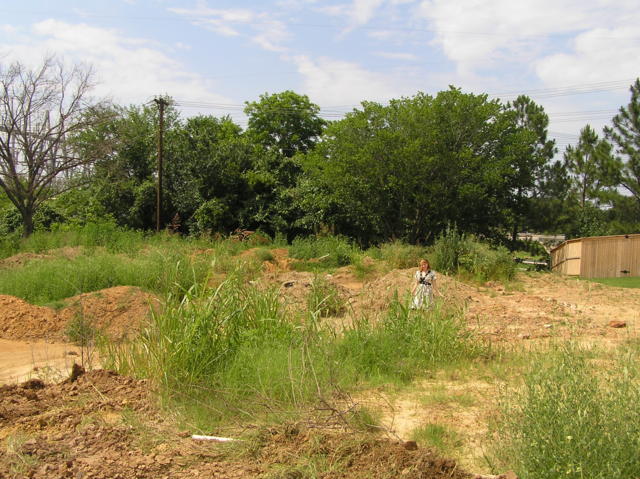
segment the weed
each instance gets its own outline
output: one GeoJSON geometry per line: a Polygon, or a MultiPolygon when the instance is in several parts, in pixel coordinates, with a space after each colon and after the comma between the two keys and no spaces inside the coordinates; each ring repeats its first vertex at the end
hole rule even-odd
{"type": "Polygon", "coordinates": [[[368,250],[368,254],[377,259],[384,260],[391,269],[404,269],[417,266],[419,260],[426,257],[427,253],[426,248],[397,241],[383,244],[378,247],[368,250]]]}
{"type": "Polygon", "coordinates": [[[35,467],[38,463],[38,458],[28,453],[25,449],[26,443],[30,440],[29,436],[23,433],[16,433],[5,437],[5,446],[6,456],[9,461],[10,471],[18,477],[25,476],[27,472],[35,467]]]}
{"type": "Polygon", "coordinates": [[[315,276],[311,284],[311,288],[307,297],[307,305],[309,312],[316,313],[321,317],[336,316],[342,316],[346,310],[346,302],[344,298],[335,286],[323,277],[319,276],[315,276]]]}
{"type": "Polygon", "coordinates": [[[258,260],[262,262],[271,262],[275,259],[273,255],[270,250],[263,248],[259,248],[261,249],[256,250],[255,255],[258,260]]]}
{"type": "Polygon", "coordinates": [[[515,468],[520,477],[548,479],[560,477],[577,478],[636,478],[640,469],[640,458],[636,452],[640,446],[640,433],[636,426],[640,420],[640,390],[637,386],[640,375],[640,368],[635,352],[614,359],[604,374],[591,366],[593,352],[572,346],[565,346],[540,358],[527,374],[522,389],[509,392],[503,406],[503,416],[497,427],[500,442],[497,456],[502,462],[515,468]]]}

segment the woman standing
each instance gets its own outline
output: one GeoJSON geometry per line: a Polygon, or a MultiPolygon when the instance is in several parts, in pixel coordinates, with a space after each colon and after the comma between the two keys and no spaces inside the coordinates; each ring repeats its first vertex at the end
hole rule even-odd
{"type": "Polygon", "coordinates": [[[436,287],[436,275],[431,269],[428,260],[422,259],[419,263],[419,269],[414,276],[414,284],[412,289],[413,301],[410,309],[426,309],[432,305],[433,297],[436,287]]]}

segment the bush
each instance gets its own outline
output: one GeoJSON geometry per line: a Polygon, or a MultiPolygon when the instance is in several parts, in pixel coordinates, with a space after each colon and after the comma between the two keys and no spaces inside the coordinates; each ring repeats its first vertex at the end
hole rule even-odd
{"type": "Polygon", "coordinates": [[[598,479],[613,478],[628,479],[637,478],[640,470],[640,431],[637,426],[640,421],[640,369],[635,355],[615,360],[604,369],[592,367],[588,352],[570,347],[565,347],[540,362],[526,375],[523,388],[512,393],[505,404],[502,420],[497,429],[500,439],[499,459],[515,469],[523,479],[589,478],[598,479]]]}
{"type": "Polygon", "coordinates": [[[501,246],[494,248],[480,242],[472,236],[467,236],[460,232],[454,227],[448,227],[437,240],[434,246],[433,259],[433,265],[434,269],[450,274],[455,273],[471,276],[474,280],[483,282],[490,280],[510,281],[514,278],[516,270],[516,264],[508,250],[501,246]]]}
{"type": "Polygon", "coordinates": [[[399,241],[395,241],[390,243],[386,243],[376,248],[373,248],[367,251],[373,258],[384,260],[392,268],[403,269],[416,267],[421,259],[426,257],[426,248],[420,246],[412,245],[399,241]]]}

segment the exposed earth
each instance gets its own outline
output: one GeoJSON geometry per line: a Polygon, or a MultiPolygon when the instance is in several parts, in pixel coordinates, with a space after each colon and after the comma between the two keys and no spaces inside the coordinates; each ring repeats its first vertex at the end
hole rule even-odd
{"type": "MultiPolygon", "coordinates": [[[[122,286],[67,299],[59,310],[29,304],[18,298],[0,295],[0,385],[0,425],[0,443],[6,445],[6,454],[0,456],[0,477],[72,477],[76,478],[183,477],[306,477],[292,469],[290,458],[323,454],[336,462],[335,474],[322,477],[472,478],[451,461],[440,459],[428,449],[407,450],[406,443],[415,427],[429,423],[448,424],[465,444],[461,465],[476,472],[483,453],[481,437],[485,435],[499,385],[494,382],[444,375],[426,379],[407,392],[371,391],[356,400],[381,411],[388,439],[371,440],[341,429],[321,430],[289,425],[262,436],[256,446],[230,447],[217,443],[193,441],[185,431],[178,430],[159,413],[147,383],[101,371],[89,372],[73,382],[62,382],[74,362],[81,363],[87,350],[70,344],[65,332],[74,318],[87,318],[108,336],[118,339],[140,330],[148,319],[150,308],[162,308],[157,298],[137,288],[122,286]],[[30,382],[19,386],[18,382],[31,378],[30,382]]],[[[580,280],[542,273],[523,273],[507,288],[495,282],[475,286],[440,274],[438,287],[442,300],[462,307],[468,328],[495,345],[525,344],[531,346],[558,338],[572,338],[588,344],[614,345],[638,336],[640,321],[640,290],[615,288],[580,280]]],[[[347,266],[326,277],[349,304],[345,317],[323,319],[339,324],[360,313],[373,315],[385,309],[397,290],[401,298],[409,289],[414,269],[392,270],[360,281],[347,266]]],[[[305,309],[307,296],[314,279],[314,273],[293,271],[285,250],[276,250],[273,259],[264,263],[261,284],[279,288],[283,303],[292,310],[305,309]]],[[[46,255],[2,259],[1,267],[18,267],[26,260],[46,260],[46,255]]]]}

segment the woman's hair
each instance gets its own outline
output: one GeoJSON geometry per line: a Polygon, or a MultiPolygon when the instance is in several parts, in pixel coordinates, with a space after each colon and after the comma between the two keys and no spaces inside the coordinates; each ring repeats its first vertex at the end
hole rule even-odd
{"type": "Polygon", "coordinates": [[[419,262],[419,266],[420,266],[424,263],[426,263],[426,264],[430,269],[430,264],[429,260],[428,260],[424,258],[421,258],[419,262]]]}

